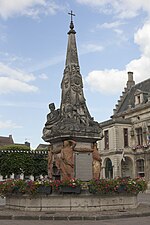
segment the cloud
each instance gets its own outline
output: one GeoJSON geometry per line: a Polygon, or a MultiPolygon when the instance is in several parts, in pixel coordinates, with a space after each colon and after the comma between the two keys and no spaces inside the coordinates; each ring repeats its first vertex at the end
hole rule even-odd
{"type": "Polygon", "coordinates": [[[0,63],[0,76],[5,76],[15,79],[20,80],[26,82],[32,81],[35,80],[35,76],[32,74],[28,74],[21,70],[16,68],[17,69],[14,69],[8,66],[3,63],[0,63]]]}
{"type": "Polygon", "coordinates": [[[96,25],[96,29],[104,29],[111,30],[116,33],[117,37],[119,38],[119,42],[118,41],[117,39],[117,43],[118,43],[122,42],[129,40],[128,39],[125,34],[123,30],[119,28],[121,27],[120,26],[124,25],[126,23],[121,21],[122,20],[118,20],[116,21],[115,21],[108,23],[107,22],[102,24],[98,24],[96,25]]]}
{"type": "Polygon", "coordinates": [[[125,86],[126,79],[125,72],[126,71],[120,71],[116,69],[110,69],[112,70],[108,70],[94,71],[90,72],[86,78],[85,79],[86,82],[89,86],[92,91],[97,91],[103,94],[109,95],[111,92],[111,94],[115,94],[119,92],[121,92],[123,86],[125,86]]]}
{"type": "Polygon", "coordinates": [[[136,81],[139,82],[142,80],[147,79],[150,77],[150,41],[150,31],[149,33],[150,27],[150,21],[147,21],[143,26],[142,28],[141,28],[135,33],[134,38],[135,43],[138,45],[141,51],[141,56],[137,59],[132,60],[126,67],[129,70],[133,70],[136,75],[136,81]]]}
{"type": "Polygon", "coordinates": [[[6,18],[11,17],[15,15],[16,14],[21,14],[25,11],[23,10],[27,10],[27,9],[36,5],[40,5],[40,6],[45,4],[45,0],[20,0],[22,1],[18,0],[10,0],[12,1],[1,0],[0,3],[0,16],[4,19],[8,19],[6,18]]]}
{"type": "Polygon", "coordinates": [[[24,92],[26,93],[31,92],[35,92],[39,89],[38,88],[32,85],[30,85],[24,82],[10,78],[6,77],[0,77],[0,94],[4,94],[12,92],[24,92]]]}
{"type": "Polygon", "coordinates": [[[150,57],[150,21],[147,21],[142,28],[141,28],[136,32],[134,36],[134,40],[137,45],[139,45],[140,49],[142,53],[143,54],[148,57],[150,57]]]}
{"type": "Polygon", "coordinates": [[[34,18],[38,18],[40,14],[45,14],[43,15],[52,14],[52,15],[54,14],[58,11],[64,10],[65,9],[65,5],[58,4],[53,0],[13,0],[9,1],[5,0],[1,0],[0,3],[0,17],[4,18],[2,19],[7,19],[10,17],[22,15],[25,15],[34,18]]]}
{"type": "Polygon", "coordinates": [[[43,80],[47,80],[48,78],[48,76],[44,73],[43,73],[39,75],[39,78],[43,80]]]}
{"type": "Polygon", "coordinates": [[[97,28],[112,29],[117,28],[126,23],[119,21],[113,21],[115,22],[107,23],[99,24],[98,23],[97,28]]]}
{"type": "Polygon", "coordinates": [[[95,7],[96,9],[100,11],[109,14],[107,13],[116,14],[118,17],[123,18],[132,18],[138,15],[141,9],[149,14],[150,14],[150,7],[149,0],[128,0],[93,0],[95,1],[87,0],[76,0],[78,3],[87,5],[91,7],[95,7]]]}
{"type": "Polygon", "coordinates": [[[100,45],[94,44],[90,43],[92,44],[85,44],[81,46],[82,50],[81,49],[82,54],[84,54],[89,53],[102,51],[104,47],[100,45]]]}
{"type": "Polygon", "coordinates": [[[149,33],[150,27],[150,21],[147,21],[143,26],[142,28],[138,29],[134,36],[134,40],[135,44],[137,44],[141,51],[141,54],[139,58],[131,60],[126,66],[125,64],[125,69],[123,70],[114,69],[106,70],[95,71],[91,71],[85,79],[86,82],[90,90],[100,92],[104,94],[113,94],[120,93],[126,85],[127,79],[128,79],[127,74],[128,71],[133,71],[134,75],[134,79],[136,83],[137,83],[150,78],[150,46],[150,31],[149,33]]]}
{"type": "Polygon", "coordinates": [[[6,120],[8,121],[0,121],[0,129],[7,129],[10,128],[8,129],[12,128],[10,129],[18,128],[22,128],[22,126],[18,125],[10,120],[6,120]]]}
{"type": "Polygon", "coordinates": [[[8,42],[7,41],[6,27],[5,25],[0,24],[0,41],[4,43],[8,42]]]}
{"type": "MultiPolygon", "coordinates": [[[[45,102],[41,102],[37,101],[37,102],[32,101],[28,102],[30,101],[25,102],[23,101],[20,102],[16,101],[18,102],[6,101],[1,101],[0,103],[0,107],[7,107],[11,108],[9,107],[18,108],[28,108],[32,109],[30,108],[37,109],[43,109],[46,105],[47,107],[47,103],[45,102]]],[[[0,116],[1,118],[1,114],[0,116]]]]}
{"type": "Polygon", "coordinates": [[[12,92],[34,92],[38,90],[38,88],[32,85],[28,84],[28,82],[35,80],[35,76],[32,74],[28,74],[23,71],[18,69],[14,69],[8,66],[3,63],[0,63],[0,94],[4,94],[12,92]]]}
{"type": "Polygon", "coordinates": [[[37,71],[47,68],[51,66],[56,65],[64,61],[64,54],[57,54],[57,56],[54,56],[54,57],[47,60],[45,60],[42,62],[37,64],[30,67],[30,71],[34,72],[37,71]]]}

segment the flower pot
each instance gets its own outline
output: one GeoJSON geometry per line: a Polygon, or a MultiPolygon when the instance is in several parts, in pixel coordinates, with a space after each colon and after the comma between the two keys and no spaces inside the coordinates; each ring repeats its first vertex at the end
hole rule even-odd
{"type": "Polygon", "coordinates": [[[73,186],[60,186],[59,189],[60,193],[69,193],[80,194],[81,192],[81,187],[79,186],[71,187],[73,186]]]}
{"type": "Polygon", "coordinates": [[[120,193],[122,193],[126,192],[126,185],[122,185],[124,184],[120,185],[118,188],[118,192],[120,193]]]}
{"type": "Polygon", "coordinates": [[[50,186],[42,186],[42,185],[37,188],[37,193],[44,194],[51,194],[52,192],[52,187],[50,186]]]}
{"type": "Polygon", "coordinates": [[[92,185],[88,185],[88,189],[90,193],[94,194],[98,193],[97,192],[96,188],[92,185]]]}

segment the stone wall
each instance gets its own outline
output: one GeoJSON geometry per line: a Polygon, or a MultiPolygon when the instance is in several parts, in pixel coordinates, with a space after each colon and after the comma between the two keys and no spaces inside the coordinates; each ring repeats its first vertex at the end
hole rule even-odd
{"type": "Polygon", "coordinates": [[[27,195],[15,196],[10,196],[6,198],[6,208],[13,209],[15,209],[27,211],[76,211],[96,211],[113,210],[117,209],[120,210],[132,208],[136,208],[138,205],[137,200],[137,196],[129,195],[124,195],[120,194],[114,195],[104,195],[82,194],[78,195],[74,194],[70,194],[60,195],[52,194],[48,196],[44,195],[42,196],[32,197],[27,195]]]}

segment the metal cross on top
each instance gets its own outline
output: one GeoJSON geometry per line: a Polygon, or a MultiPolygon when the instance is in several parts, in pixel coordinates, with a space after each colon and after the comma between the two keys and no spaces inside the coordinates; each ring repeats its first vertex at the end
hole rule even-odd
{"type": "Polygon", "coordinates": [[[71,15],[71,23],[73,20],[73,16],[75,16],[75,13],[74,15],[72,9],[70,13],[67,14],[71,15]]]}

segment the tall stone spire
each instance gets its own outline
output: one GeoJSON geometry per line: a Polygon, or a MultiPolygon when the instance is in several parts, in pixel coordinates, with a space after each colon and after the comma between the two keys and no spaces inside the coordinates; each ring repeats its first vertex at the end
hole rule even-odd
{"type": "Polygon", "coordinates": [[[68,44],[66,58],[66,66],[71,66],[71,64],[76,64],[74,65],[79,66],[78,57],[77,51],[76,40],[75,35],[76,33],[74,29],[74,23],[73,25],[72,15],[76,16],[75,15],[75,14],[72,13],[72,10],[71,13],[68,14],[71,14],[70,31],[69,29],[68,36],[69,34],[68,40],[68,44]]]}
{"type": "Polygon", "coordinates": [[[77,140],[81,139],[90,139],[90,142],[101,139],[100,135],[101,129],[99,125],[91,116],[86,105],[86,102],[83,91],[83,86],[82,77],[80,73],[80,69],[77,50],[76,41],[76,33],[74,29],[74,25],[73,23],[72,16],[76,16],[71,11],[70,15],[71,15],[70,29],[68,33],[68,41],[66,59],[65,67],[61,84],[62,93],[61,100],[60,109],[55,110],[55,107],[53,103],[49,105],[51,112],[47,116],[47,121],[43,130],[43,139],[48,142],[53,142],[59,139],[68,138],[73,138],[77,140]]]}
{"type": "Polygon", "coordinates": [[[72,11],[70,12],[71,16],[70,29],[68,33],[68,42],[66,58],[66,62],[65,66],[64,73],[61,85],[62,90],[61,107],[60,106],[61,115],[68,118],[80,117],[81,120],[85,122],[92,118],[91,117],[87,108],[86,103],[83,92],[83,86],[82,77],[80,73],[80,70],[78,56],[77,50],[76,41],[74,26],[72,18],[72,11]]]}

